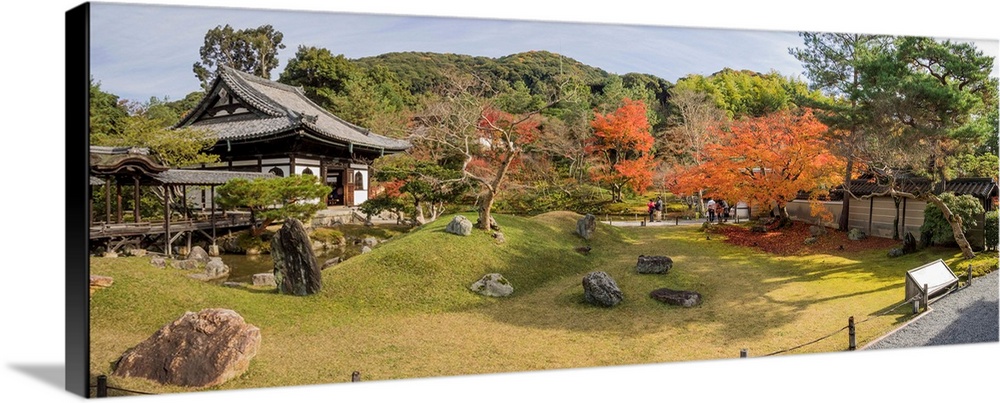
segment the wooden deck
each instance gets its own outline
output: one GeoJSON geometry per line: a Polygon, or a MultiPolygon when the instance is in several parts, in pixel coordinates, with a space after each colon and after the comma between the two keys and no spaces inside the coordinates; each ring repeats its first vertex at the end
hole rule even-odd
{"type": "MultiPolygon", "coordinates": [[[[134,223],[108,223],[98,222],[90,226],[90,239],[96,239],[120,237],[127,237],[164,234],[167,230],[163,220],[134,223]]],[[[240,214],[238,215],[229,215],[225,217],[216,217],[214,220],[210,217],[195,219],[171,221],[168,230],[171,235],[194,231],[210,232],[214,229],[226,229],[226,230],[247,228],[251,225],[249,215],[240,214]]]]}

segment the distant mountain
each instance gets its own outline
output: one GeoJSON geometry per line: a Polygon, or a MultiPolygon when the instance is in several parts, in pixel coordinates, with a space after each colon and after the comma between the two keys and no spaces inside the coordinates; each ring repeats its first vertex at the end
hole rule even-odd
{"type": "Polygon", "coordinates": [[[546,51],[531,51],[495,58],[444,53],[418,52],[396,52],[352,60],[365,69],[379,64],[393,72],[406,84],[412,93],[417,94],[426,92],[441,82],[449,70],[453,69],[464,73],[473,73],[492,84],[503,82],[510,84],[520,81],[535,93],[565,77],[574,77],[577,81],[597,88],[610,75],[606,71],[579,62],[570,58],[546,51]]]}

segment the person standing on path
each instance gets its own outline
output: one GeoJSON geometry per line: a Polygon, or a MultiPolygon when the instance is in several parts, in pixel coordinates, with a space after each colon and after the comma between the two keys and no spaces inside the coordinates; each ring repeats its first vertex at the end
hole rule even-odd
{"type": "Polygon", "coordinates": [[[706,205],[708,216],[708,222],[714,222],[715,218],[715,208],[716,202],[712,199],[710,197],[706,205]]]}
{"type": "Polygon", "coordinates": [[[657,198],[654,205],[654,217],[655,221],[659,222],[662,221],[663,204],[662,199],[661,197],[657,197],[657,198]]]}
{"type": "Polygon", "coordinates": [[[653,199],[650,199],[647,205],[648,218],[649,222],[652,222],[654,218],[655,203],[653,199]]]}

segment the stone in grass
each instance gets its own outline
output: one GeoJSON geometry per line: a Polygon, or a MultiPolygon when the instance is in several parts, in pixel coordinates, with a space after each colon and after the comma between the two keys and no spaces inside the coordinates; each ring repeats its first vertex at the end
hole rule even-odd
{"type": "Polygon", "coordinates": [[[227,309],[211,308],[195,313],[189,311],[176,320],[164,326],[148,338],[124,353],[117,361],[113,372],[114,376],[144,378],[163,384],[191,387],[209,387],[219,385],[246,372],[251,360],[257,353],[261,340],[260,328],[247,323],[237,312],[227,309]]]}
{"type": "Polygon", "coordinates": [[[150,264],[154,266],[155,267],[161,268],[165,268],[167,264],[165,259],[161,256],[153,256],[150,260],[150,264]]]}
{"type": "Polygon", "coordinates": [[[665,274],[672,268],[673,262],[671,258],[666,256],[649,256],[639,255],[636,267],[637,272],[641,274],[665,274]]]}
{"type": "Polygon", "coordinates": [[[265,286],[276,287],[277,285],[275,279],[274,273],[257,273],[252,276],[252,284],[255,286],[265,286]]]}
{"type": "Polygon", "coordinates": [[[818,238],[814,236],[806,238],[805,238],[803,242],[806,245],[810,245],[815,244],[818,240],[818,238]]]}
{"type": "Polygon", "coordinates": [[[92,296],[97,290],[109,287],[113,284],[114,281],[112,277],[103,276],[95,275],[90,275],[90,281],[89,288],[90,296],[92,296]]]}
{"type": "Polygon", "coordinates": [[[472,228],[473,224],[469,219],[461,215],[456,215],[452,220],[445,228],[445,232],[462,236],[469,236],[472,232],[472,228]]]}
{"type": "Polygon", "coordinates": [[[582,218],[577,222],[577,234],[584,238],[589,240],[595,231],[596,229],[596,217],[593,215],[588,213],[582,218]]]}
{"type": "Polygon", "coordinates": [[[500,273],[491,273],[484,276],[470,286],[470,289],[482,295],[493,297],[505,297],[511,295],[514,290],[512,286],[500,273]]]}
{"type": "Polygon", "coordinates": [[[271,253],[274,264],[273,272],[279,293],[283,294],[304,295],[315,294],[321,290],[322,282],[321,270],[305,228],[299,220],[290,217],[275,234],[271,241],[271,253]]]}
{"type": "MultiPolygon", "coordinates": [[[[189,277],[204,281],[219,279],[228,276],[230,272],[229,266],[224,263],[220,257],[211,257],[207,264],[205,264],[204,271],[200,273],[189,275],[189,277]]],[[[189,262],[192,259],[188,259],[189,262]]]]}
{"type": "Polygon", "coordinates": [[[692,291],[674,290],[667,288],[661,288],[651,292],[650,297],[658,301],[673,305],[685,307],[692,307],[701,303],[701,297],[700,293],[692,291]]]}
{"type": "Polygon", "coordinates": [[[198,246],[194,246],[188,254],[186,258],[189,260],[192,260],[204,263],[208,263],[210,259],[209,255],[202,247],[198,246]]]}
{"type": "Polygon", "coordinates": [[[906,254],[903,248],[901,247],[897,247],[890,249],[888,253],[887,254],[888,257],[893,258],[900,257],[906,254]]]}
{"type": "Polygon", "coordinates": [[[332,258],[327,260],[322,264],[321,269],[321,270],[325,270],[327,268],[331,267],[340,263],[341,259],[340,257],[334,257],[332,258]]]}
{"type": "Polygon", "coordinates": [[[598,271],[589,273],[583,278],[582,283],[584,290],[584,299],[589,303],[606,307],[611,307],[616,305],[622,301],[623,295],[613,278],[605,272],[598,271]]]}

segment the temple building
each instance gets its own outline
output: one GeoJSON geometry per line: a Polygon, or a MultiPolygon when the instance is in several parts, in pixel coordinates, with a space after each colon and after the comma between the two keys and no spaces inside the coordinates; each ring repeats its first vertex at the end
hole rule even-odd
{"type": "Polygon", "coordinates": [[[317,176],[333,189],[327,201],[328,206],[356,206],[373,196],[370,184],[370,163],[381,156],[404,151],[412,146],[409,142],[380,135],[345,121],[308,99],[302,89],[264,79],[227,67],[221,67],[207,94],[197,106],[174,127],[202,129],[219,139],[207,152],[220,156],[221,163],[202,165],[197,168],[235,171],[269,173],[279,176],[294,174],[309,174],[317,176]]]}

